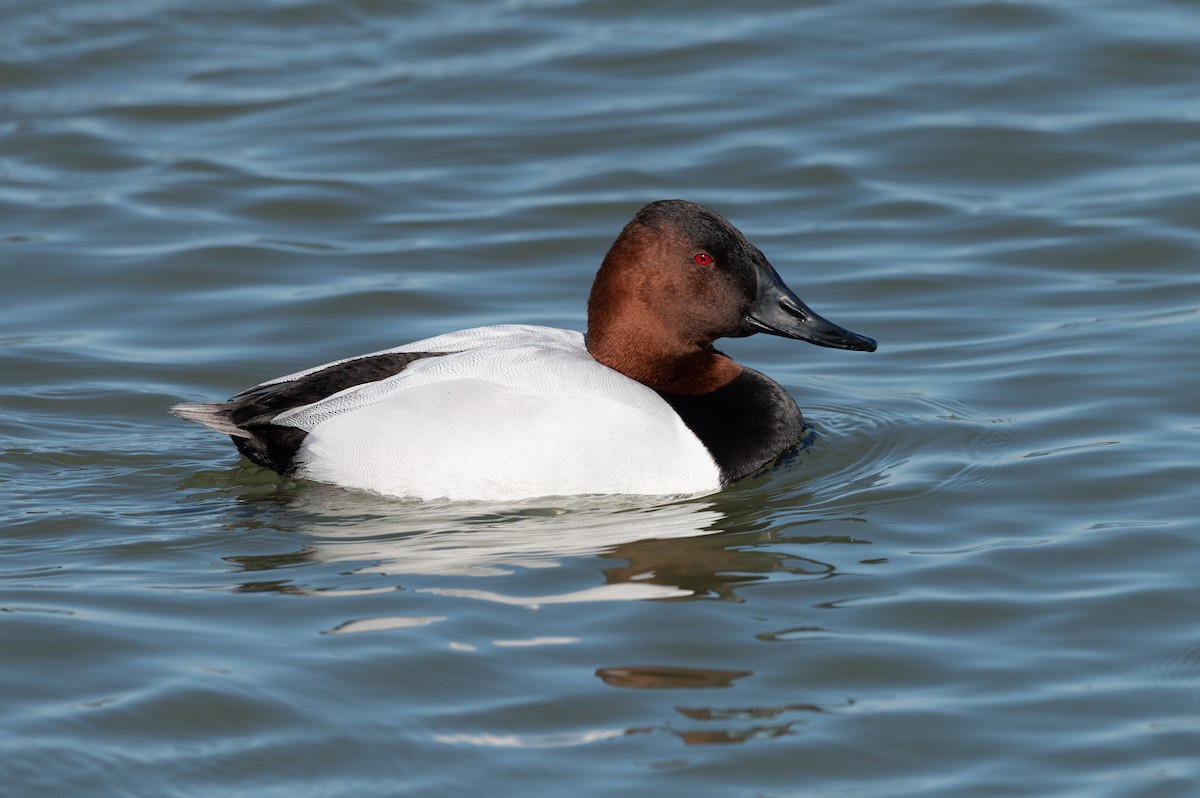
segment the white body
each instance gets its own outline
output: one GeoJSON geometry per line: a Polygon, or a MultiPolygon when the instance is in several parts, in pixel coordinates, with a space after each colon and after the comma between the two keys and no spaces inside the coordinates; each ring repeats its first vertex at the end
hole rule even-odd
{"type": "MultiPolygon", "coordinates": [[[[719,469],[708,451],[663,399],[649,388],[595,361],[588,353],[581,333],[537,326],[505,325],[470,329],[410,343],[384,352],[454,352],[448,355],[417,360],[393,377],[352,387],[320,401],[282,413],[273,422],[309,432],[297,453],[298,474],[315,480],[403,497],[496,500],[556,495],[595,494],[701,494],[720,488],[719,469]]],[[[334,364],[328,364],[272,381],[285,382],[334,364]]]]}

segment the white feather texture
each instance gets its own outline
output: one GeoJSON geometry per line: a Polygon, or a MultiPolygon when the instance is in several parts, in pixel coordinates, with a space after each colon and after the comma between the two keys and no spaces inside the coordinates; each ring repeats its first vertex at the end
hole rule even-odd
{"type": "MultiPolygon", "coordinates": [[[[297,458],[301,475],[320,481],[397,496],[501,501],[539,496],[589,494],[701,494],[720,488],[719,470],[705,447],[664,400],[650,389],[595,361],[586,351],[581,333],[544,327],[507,325],[470,329],[407,344],[385,352],[450,352],[454,354],[418,360],[394,377],[349,388],[324,400],[280,414],[274,422],[308,431],[297,458]]],[[[332,364],[271,381],[286,382],[332,364]]]]}

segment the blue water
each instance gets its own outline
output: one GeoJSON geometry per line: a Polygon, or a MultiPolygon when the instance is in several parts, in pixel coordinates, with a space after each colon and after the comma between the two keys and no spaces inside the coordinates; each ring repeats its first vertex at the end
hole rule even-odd
{"type": "Polygon", "coordinates": [[[562,2],[443,3],[96,1],[0,4],[0,716],[0,794],[19,796],[597,795],[784,796],[1195,796],[1200,772],[1199,468],[1200,397],[1200,8],[1189,2],[815,2],[756,5],[562,2]],[[641,203],[680,196],[709,205],[738,225],[817,312],[881,342],[868,356],[755,335],[720,348],[788,387],[816,429],[814,443],[778,468],[708,498],[654,503],[602,498],[496,505],[406,502],[279,478],[239,459],[227,440],[165,414],[175,401],[214,400],[288,371],[473,325],[518,322],[582,328],[589,283],[608,244],[641,203]]]}

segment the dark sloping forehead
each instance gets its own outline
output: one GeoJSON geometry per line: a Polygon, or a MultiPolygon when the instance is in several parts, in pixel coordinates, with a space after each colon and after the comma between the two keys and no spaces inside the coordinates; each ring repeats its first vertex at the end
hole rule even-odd
{"type": "Polygon", "coordinates": [[[687,238],[693,244],[724,249],[742,249],[750,246],[741,232],[720,215],[701,205],[683,200],[662,200],[646,204],[634,218],[634,222],[656,228],[668,228],[687,238]]]}

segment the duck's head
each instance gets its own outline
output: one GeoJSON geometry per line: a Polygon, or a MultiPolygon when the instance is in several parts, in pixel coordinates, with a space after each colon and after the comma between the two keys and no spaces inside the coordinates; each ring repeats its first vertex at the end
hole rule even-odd
{"type": "Polygon", "coordinates": [[[628,373],[613,361],[633,358],[635,353],[678,358],[699,351],[709,351],[715,339],[764,333],[806,341],[822,346],[859,351],[875,351],[877,342],[824,319],[805,305],[785,283],[761,251],[723,217],[700,205],[682,200],[660,200],[644,206],[624,228],[605,257],[594,282],[588,304],[588,348],[598,360],[628,373]]]}

